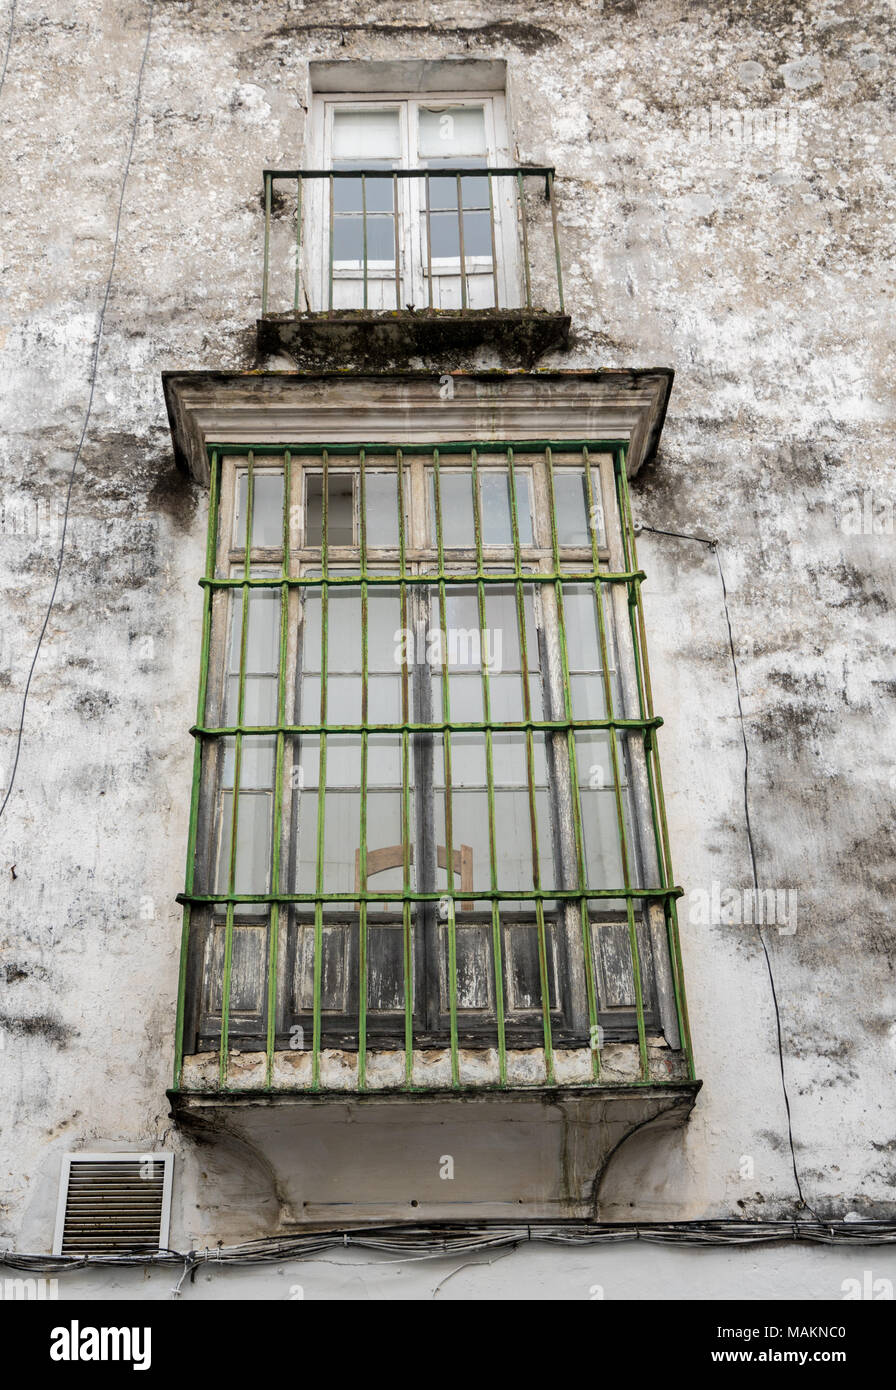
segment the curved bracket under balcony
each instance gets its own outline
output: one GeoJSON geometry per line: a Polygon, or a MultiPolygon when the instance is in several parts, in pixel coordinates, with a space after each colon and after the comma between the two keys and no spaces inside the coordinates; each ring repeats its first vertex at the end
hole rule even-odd
{"type": "MultiPolygon", "coordinates": [[[[203,1167],[213,1187],[261,1184],[266,1189],[253,1191],[252,1211],[266,1213],[272,1235],[306,1224],[392,1221],[600,1219],[599,1188],[611,1162],[634,1132],[656,1133],[659,1139],[687,1121],[701,1084],[698,1080],[655,1085],[541,1088],[523,1087],[499,1092],[476,1090],[351,1094],[169,1092],[172,1118],[203,1145],[203,1167]],[[247,1159],[255,1178],[247,1178],[247,1159]]],[[[229,1239],[246,1238],[246,1228],[240,1224],[220,1234],[229,1239]]]]}

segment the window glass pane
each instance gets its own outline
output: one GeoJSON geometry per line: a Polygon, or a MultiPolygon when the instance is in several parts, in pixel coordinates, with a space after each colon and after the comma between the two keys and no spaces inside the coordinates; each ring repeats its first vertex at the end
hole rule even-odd
{"type": "MultiPolygon", "coordinates": [[[[276,719],[280,626],[280,592],[272,589],[253,589],[249,591],[243,690],[243,724],[263,724],[272,722],[276,719]]],[[[231,593],[231,618],[228,657],[229,670],[226,682],[224,704],[225,723],[237,723],[239,715],[239,678],[243,615],[243,596],[239,589],[231,593]]],[[[243,572],[239,570],[234,573],[238,579],[243,572]]]]}
{"type": "MultiPolygon", "coordinates": [[[[368,890],[374,892],[401,890],[403,885],[402,804],[401,791],[370,790],[368,801],[367,827],[368,853],[368,890]],[[378,857],[372,858],[377,852],[394,851],[391,855],[380,853],[378,857]],[[383,867],[386,860],[391,863],[391,867],[383,867]]],[[[414,826],[414,808],[411,800],[410,816],[411,834],[414,826]]],[[[359,838],[356,830],[354,844],[359,846],[359,838]]],[[[413,883],[413,863],[411,869],[411,883],[413,883]]],[[[372,912],[382,909],[372,908],[372,912]]]]}
{"type": "Polygon", "coordinates": [[[451,671],[469,669],[481,670],[482,657],[491,655],[487,631],[484,644],[480,627],[477,591],[473,588],[450,585],[447,589],[444,607],[445,630],[441,632],[441,613],[438,597],[432,599],[431,636],[430,648],[437,663],[448,667],[451,671]]]}
{"type": "Polygon", "coordinates": [[[399,544],[399,520],[397,476],[393,473],[372,473],[366,470],[365,483],[366,511],[366,540],[368,549],[391,547],[397,548],[399,544]]]}
{"type": "MultiPolygon", "coordinates": [[[[481,508],[482,540],[484,545],[513,546],[511,499],[509,477],[506,469],[481,469],[479,473],[481,508]]],[[[523,546],[534,544],[532,522],[529,473],[516,469],[514,475],[517,505],[518,542],[523,546]]]]}
{"type": "Polygon", "coordinates": [[[399,675],[395,677],[371,675],[368,682],[368,719],[371,724],[402,722],[402,698],[401,681],[399,675]]]}
{"type": "Polygon", "coordinates": [[[606,545],[605,529],[602,506],[599,473],[597,469],[592,469],[592,500],[590,516],[585,471],[582,467],[555,466],[553,474],[558,543],[561,548],[565,546],[590,549],[592,542],[592,531],[598,546],[606,545]]]}
{"type": "MultiPolygon", "coordinates": [[[[356,888],[356,855],[360,842],[360,790],[332,790],[328,753],[327,781],[324,820],[324,861],[323,888],[325,892],[350,892],[356,888]]],[[[352,784],[358,786],[359,766],[352,784]]]]}
{"type": "MultiPolygon", "coordinates": [[[[362,684],[360,675],[354,676],[338,676],[331,673],[327,681],[327,723],[331,725],[352,724],[359,723],[361,718],[361,694],[362,684]]],[[[307,722],[313,722],[310,718],[307,722]]]]}
{"type": "Polygon", "coordinates": [[[458,223],[456,213],[433,213],[429,220],[430,250],[433,259],[456,259],[460,256],[458,223]]]}
{"type": "Polygon", "coordinates": [[[427,204],[432,214],[453,211],[456,225],[458,201],[458,177],[460,181],[461,206],[465,211],[489,209],[489,179],[481,175],[456,173],[457,168],[487,168],[486,159],[428,159],[427,164],[429,169],[437,171],[441,167],[450,166],[454,172],[441,175],[435,171],[427,181],[426,188],[427,204]]]}
{"type": "MultiPolygon", "coordinates": [[[[599,719],[607,717],[597,602],[594,587],[590,585],[567,585],[563,591],[564,617],[570,678],[571,707],[574,718],[599,719]]],[[[604,592],[604,613],[605,635],[610,673],[610,682],[615,714],[620,714],[623,708],[621,686],[616,660],[612,609],[604,592]]]]}
{"type": "Polygon", "coordinates": [[[368,672],[401,673],[404,648],[401,625],[401,604],[398,590],[380,585],[368,586],[368,672]]]}
{"type": "MultiPolygon", "coordinates": [[[[480,674],[457,674],[452,672],[450,676],[450,694],[451,716],[453,722],[482,722],[484,718],[482,681],[480,674]]],[[[440,696],[437,695],[437,711],[441,710],[440,696]]],[[[435,679],[437,692],[440,676],[436,672],[435,679]]],[[[454,738],[452,738],[452,752],[454,745],[454,738]]]]}
{"type": "MultiPolygon", "coordinates": [[[[356,262],[363,266],[364,250],[363,240],[365,219],[361,216],[353,217],[338,214],[334,220],[334,237],[333,254],[335,262],[356,262]]],[[[368,216],[366,220],[368,265],[374,262],[386,262],[392,265],[394,258],[395,232],[392,217],[368,216]]]]}
{"type": "MultiPolygon", "coordinates": [[[[367,773],[368,787],[401,787],[402,779],[402,760],[400,736],[370,734],[368,738],[367,761],[367,773]]],[[[368,817],[368,826],[372,825],[368,817]]]]}
{"type": "Polygon", "coordinates": [[[562,547],[588,547],[590,543],[584,473],[583,469],[554,468],[554,493],[558,544],[562,547]]]}
{"type": "Polygon", "coordinates": [[[601,659],[597,602],[593,587],[588,585],[563,585],[563,608],[569,670],[600,674],[604,666],[601,659]]]}
{"type": "Polygon", "coordinates": [[[333,673],[344,672],[361,672],[361,597],[359,589],[341,585],[328,587],[328,622],[327,627],[328,649],[328,670],[333,673]]]}
{"type": "Polygon", "coordinates": [[[399,159],[401,155],[399,113],[397,109],[374,110],[334,110],[332,159],[372,160],[399,159]]]}
{"type": "MultiPolygon", "coordinates": [[[[485,734],[480,732],[454,732],[451,736],[451,764],[452,786],[455,788],[464,786],[483,787],[487,784],[485,734]]],[[[438,770],[443,771],[443,758],[438,770]]]]}
{"type": "MultiPolygon", "coordinates": [[[[303,674],[307,672],[321,672],[321,588],[315,585],[302,589],[302,652],[301,657],[303,674]]],[[[304,698],[307,704],[307,694],[304,698]]],[[[316,571],[313,577],[317,577],[316,571]]]]}
{"type": "MultiPolygon", "coordinates": [[[[491,657],[491,670],[497,675],[522,669],[517,590],[515,586],[487,585],[485,595],[486,652],[491,657]]],[[[523,596],[523,611],[526,628],[525,634],[527,662],[530,673],[539,669],[540,661],[537,633],[534,621],[533,594],[531,586],[526,586],[523,596]]]]}
{"type": "MultiPolygon", "coordinates": [[[[494,732],[493,737],[493,764],[495,784],[506,786],[527,786],[529,773],[525,739],[525,735],[518,732],[502,733],[494,732]]],[[[533,752],[532,773],[534,782],[542,784],[546,781],[543,743],[536,736],[533,740],[533,752]]]]}
{"type": "MultiPolygon", "coordinates": [[[[250,735],[244,735],[242,739],[240,766],[240,789],[272,788],[274,783],[274,764],[275,742],[273,737],[250,735]]],[[[235,738],[223,739],[222,787],[232,788],[235,774],[235,738]]]]}
{"type": "MultiPolygon", "coordinates": [[[[336,213],[363,213],[365,202],[368,215],[380,213],[392,214],[394,206],[394,180],[390,178],[373,177],[362,179],[358,178],[338,178],[333,180],[333,206],[336,213]]],[[[333,159],[333,170],[349,171],[362,168],[367,173],[374,170],[390,171],[396,166],[394,161],[379,159],[333,159]]]]}
{"type": "MultiPolygon", "coordinates": [[[[253,472],[253,515],[252,548],[281,548],[283,532],[283,473],[266,470],[253,472]]],[[[248,471],[239,474],[238,482],[235,535],[234,544],[241,548],[245,546],[246,539],[248,471]]]]}
{"type": "MultiPolygon", "coordinates": [[[[351,474],[329,472],[327,494],[328,504],[327,527],[328,531],[327,542],[329,546],[350,546],[354,544],[353,506],[354,480],[351,474]]],[[[318,547],[322,546],[323,500],[323,473],[307,473],[306,479],[305,545],[309,547],[318,547]]]]}
{"type": "MultiPolygon", "coordinates": [[[[326,785],[328,799],[331,788],[347,788],[358,789],[360,785],[361,761],[361,740],[359,734],[335,734],[329,733],[326,738],[326,785]]],[[[358,842],[358,831],[354,835],[354,843],[358,842]]]]}
{"type": "MultiPolygon", "coordinates": [[[[623,886],[624,882],[610,734],[604,731],[578,731],[574,734],[587,878],[590,887],[604,889],[623,886]]],[[[637,868],[635,856],[624,737],[617,738],[619,772],[628,849],[628,859],[632,881],[637,884],[637,868]]],[[[624,900],[608,900],[609,907],[625,907],[624,900]]]]}
{"type": "Polygon", "coordinates": [[[483,106],[446,106],[419,109],[418,126],[419,155],[421,159],[441,158],[450,159],[485,155],[487,151],[484,112],[483,106]]]}
{"type": "MultiPolygon", "coordinates": [[[[256,726],[270,724],[276,722],[278,689],[276,677],[260,676],[249,674],[244,677],[242,724],[248,726],[256,726]]],[[[231,676],[228,681],[225,703],[225,724],[232,725],[238,723],[239,707],[238,703],[239,683],[238,676],[231,676]]]]}
{"type": "MultiPolygon", "coordinates": [[[[471,473],[444,472],[440,468],[439,487],[441,504],[442,540],[444,548],[474,548],[474,518],[471,473]]],[[[436,544],[436,498],[434,473],[430,472],[431,543],[436,544]]]]}
{"type": "MultiPolygon", "coordinates": [[[[432,211],[428,219],[430,242],[430,253],[433,260],[446,259],[458,260],[460,253],[460,235],[457,211],[432,211]]],[[[491,222],[489,211],[463,213],[464,253],[466,258],[475,256],[491,258],[491,222]]],[[[445,197],[450,197],[453,180],[433,180],[434,184],[445,186],[445,197]]],[[[440,196],[437,188],[431,191],[431,197],[440,196]]],[[[456,185],[454,188],[456,204],[456,185]]]]}
{"type": "MultiPolygon", "coordinates": [[[[279,665],[280,608],[281,596],[279,590],[271,588],[250,589],[248,608],[248,626],[246,646],[246,671],[259,672],[277,672],[279,665]]],[[[239,668],[239,645],[235,654],[235,669],[239,668]]],[[[239,636],[239,624],[234,624],[237,640],[239,636]]]]}
{"type": "MultiPolygon", "coordinates": [[[[244,791],[241,789],[238,806],[237,847],[235,869],[234,894],[259,894],[269,890],[269,881],[272,797],[266,793],[244,791]]],[[[228,789],[221,794],[221,828],[216,893],[229,893],[230,852],[233,806],[233,791],[228,789]]],[[[241,905],[236,910],[241,914],[252,913],[252,905],[241,905]]],[[[268,911],[264,905],[257,905],[261,911],[268,911]]]]}
{"type": "Polygon", "coordinates": [[[489,212],[465,212],[463,216],[464,246],[464,256],[491,257],[491,225],[489,212]]]}

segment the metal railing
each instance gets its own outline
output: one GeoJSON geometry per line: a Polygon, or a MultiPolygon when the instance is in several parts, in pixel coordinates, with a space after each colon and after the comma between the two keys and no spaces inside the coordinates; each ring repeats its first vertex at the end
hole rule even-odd
{"type": "Polygon", "coordinates": [[[565,311],[554,168],[545,166],[477,167],[454,165],[429,169],[264,170],[264,250],[262,314],[310,311],[332,315],[342,309],[407,311],[413,309],[565,311]],[[379,232],[379,247],[372,246],[372,231],[379,232]],[[390,243],[387,254],[382,254],[384,232],[390,243]]]}
{"type": "Polygon", "coordinates": [[[641,602],[641,587],[622,441],[543,441],[400,447],[388,445],[224,445],[210,449],[211,493],[196,744],[177,1025],[175,1089],[181,1086],[185,1053],[217,1052],[217,1088],[232,1089],[231,1048],[254,1050],[264,1061],[263,1088],[272,1088],[276,1055],[293,1046],[292,1032],[310,1036],[309,1090],[321,1089],[323,1049],[338,1046],[357,1054],[357,1090],[365,1090],[369,1052],[383,1044],[403,1051],[403,1087],[415,1089],[415,1050],[440,1044],[450,1057],[451,1085],[460,1085],[462,1048],[491,1048],[497,1055],[496,1085],[507,1085],[511,1048],[524,1046],[542,1053],[547,1084],[555,1084],[556,1049],[585,1046],[592,1084],[605,1084],[601,1032],[615,1007],[594,958],[607,928],[630,981],[628,1036],[636,1049],[640,1084],[656,1083],[648,1054],[649,1034],[657,1032],[656,989],[662,947],[680,1053],[693,1077],[670,853],[641,602]],[[438,696],[404,649],[393,656],[399,701],[389,722],[371,718],[371,682],[378,669],[371,630],[374,605],[390,601],[402,632],[414,632],[414,605],[424,599],[442,632],[449,628],[447,605],[464,596],[477,612],[481,653],[487,649],[492,598],[501,587],[518,655],[513,676],[519,713],[497,708],[496,675],[484,657],[472,665],[481,684],[482,720],[457,717],[446,662],[438,696]],[[327,752],[347,745],[357,746],[359,810],[355,856],[345,852],[341,884],[328,883],[328,866],[340,847],[328,826],[327,752]],[[271,759],[265,782],[271,833],[258,882],[239,881],[241,767],[266,745],[271,759]],[[330,708],[327,684],[340,670],[332,651],[334,623],[344,648],[346,619],[328,611],[350,593],[359,606],[360,723],[330,708]],[[371,965],[378,910],[393,910],[399,1002],[387,1033],[377,1033],[371,1002],[371,965]],[[481,1036],[470,1037],[460,981],[459,954],[465,922],[480,932],[494,999],[481,1036]],[[389,827],[369,819],[368,796],[378,784],[371,760],[386,738],[399,761],[400,845],[373,849],[389,827]],[[531,833],[529,881],[508,882],[501,858],[497,797],[513,784],[531,833]],[[249,718],[253,605],[263,595],[273,604],[270,717],[249,718]],[[473,739],[483,753],[485,819],[480,835],[452,798],[452,751],[473,739]],[[522,1027],[509,992],[508,932],[523,918],[531,955],[533,1015],[522,1027]],[[582,759],[603,740],[608,814],[600,834],[613,853],[594,868],[595,813],[586,814],[582,759]],[[335,924],[354,954],[340,1024],[327,1013],[324,949],[335,924]],[[285,940],[304,932],[310,962],[306,1003],[284,1003],[285,940]],[[258,943],[256,1019],[240,1033],[235,989],[245,990],[246,970],[236,964],[239,934],[258,943]],[[395,534],[388,543],[368,532],[368,500],[375,482],[381,505],[385,477],[396,496],[395,534]],[[355,531],[329,539],[336,476],[353,481],[355,531]],[[212,1022],[202,1025],[197,993],[215,932],[221,947],[212,1022]],[[564,613],[590,611],[593,670],[585,671],[564,613]],[[292,868],[286,856],[299,824],[290,789],[309,804],[306,859],[292,868]],[[498,749],[516,739],[526,772],[518,784],[497,769],[498,749]],[[455,527],[457,487],[470,484],[470,534],[459,546],[455,527]],[[401,886],[370,888],[377,854],[401,870],[401,886]],[[300,630],[313,696],[292,695],[300,630]],[[406,490],[432,497],[427,543],[406,490]],[[582,519],[574,544],[569,541],[569,500],[578,488],[582,519]],[[421,820],[420,804],[444,800],[443,822],[421,820]],[[320,492],[320,514],[313,526],[306,513],[311,478],[320,492]],[[212,802],[228,825],[214,849],[212,802]],[[569,842],[565,870],[562,852],[544,848],[559,833],[569,842]],[[506,513],[501,544],[494,542],[499,495],[506,513]],[[261,550],[254,529],[263,505],[268,511],[261,550]],[[309,746],[315,773],[295,777],[309,746]],[[431,989],[443,966],[447,1002],[431,989]],[[549,522],[537,518],[538,494],[546,497],[549,522]],[[577,998],[564,1001],[565,980],[576,980],[577,998]],[[235,684],[235,707],[215,692],[235,684]],[[588,681],[587,712],[576,700],[588,681]],[[532,645],[530,608],[540,636],[532,645]],[[220,771],[231,756],[230,782],[220,771]]]}

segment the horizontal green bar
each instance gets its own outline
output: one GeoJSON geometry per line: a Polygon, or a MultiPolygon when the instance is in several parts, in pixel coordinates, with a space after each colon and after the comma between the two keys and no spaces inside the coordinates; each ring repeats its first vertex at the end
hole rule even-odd
{"type": "Polygon", "coordinates": [[[273,736],[280,732],[293,735],[328,733],[354,734],[367,733],[381,734],[467,732],[493,732],[560,731],[626,729],[645,731],[662,726],[664,721],[659,715],[643,719],[566,720],[542,721],[460,722],[442,721],[430,723],[336,724],[277,724],[262,726],[233,725],[229,726],[206,726],[194,725],[189,731],[193,736],[210,738],[234,736],[238,733],[244,734],[273,736]]]}
{"type": "Polygon", "coordinates": [[[431,571],[425,574],[402,574],[397,571],[390,575],[361,573],[335,576],[297,576],[286,578],[279,576],[244,578],[233,577],[212,579],[204,577],[198,581],[201,587],[221,590],[244,588],[278,588],[285,585],[296,587],[316,587],[359,586],[362,580],[367,584],[396,587],[400,584],[409,585],[432,585],[441,582],[453,585],[474,585],[478,583],[511,585],[516,581],[527,583],[555,584],[559,581],[569,584],[609,583],[630,584],[636,580],[645,581],[646,575],[641,571],[613,572],[586,571],[582,572],[553,572],[513,570],[502,574],[466,572],[462,573],[431,571]]]}
{"type": "Polygon", "coordinates": [[[238,904],[332,904],[366,902],[438,902],[445,898],[463,901],[515,901],[540,902],[557,900],[577,902],[610,899],[646,899],[665,900],[683,896],[684,890],[680,887],[650,889],[621,887],[604,889],[581,889],[496,890],[467,888],[447,889],[425,893],[396,889],[391,891],[373,892],[366,890],[326,893],[272,894],[239,895],[231,894],[196,895],[184,893],[177,896],[178,903],[193,905],[238,904]]]}

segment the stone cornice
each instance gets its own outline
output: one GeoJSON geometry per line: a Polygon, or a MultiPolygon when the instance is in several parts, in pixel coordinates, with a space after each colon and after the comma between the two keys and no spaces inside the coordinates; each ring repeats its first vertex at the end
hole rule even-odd
{"type": "Polygon", "coordinates": [[[307,374],[292,372],[229,373],[188,371],[163,373],[163,385],[178,465],[198,482],[208,482],[208,444],[391,443],[405,447],[458,440],[618,439],[628,441],[628,470],[631,477],[655,453],[671,390],[673,370],[661,367],[644,369],[519,373],[491,373],[307,374]]]}

